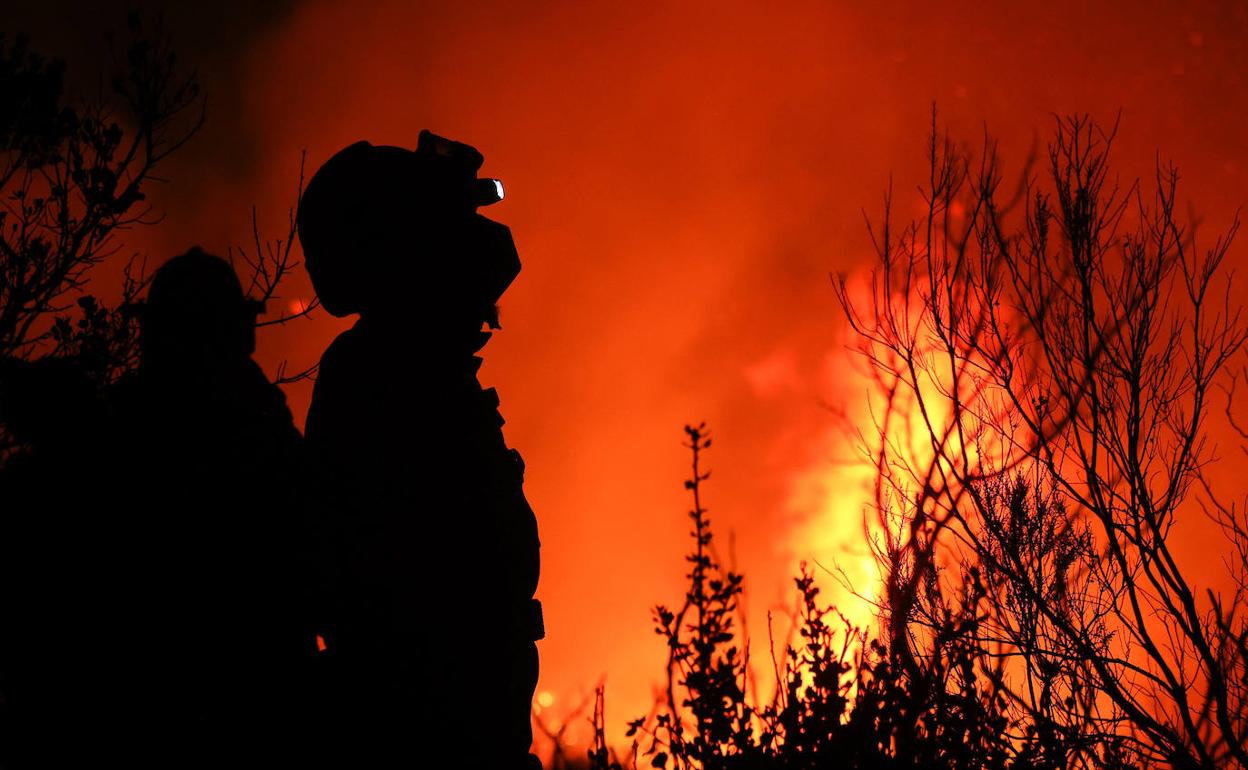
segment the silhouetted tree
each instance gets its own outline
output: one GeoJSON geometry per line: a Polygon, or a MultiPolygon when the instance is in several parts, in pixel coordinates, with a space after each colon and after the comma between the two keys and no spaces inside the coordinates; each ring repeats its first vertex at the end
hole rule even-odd
{"type": "MultiPolygon", "coordinates": [[[[0,355],[26,357],[48,344],[99,357],[96,363],[107,377],[129,362],[134,348],[130,323],[89,296],[81,296],[94,268],[119,251],[115,235],[128,226],[153,221],[145,192],[156,168],[195,134],[204,119],[196,76],[182,72],[165,36],[158,29],[150,35],[134,14],[129,17],[127,41],[117,57],[107,96],[91,100],[71,98],[64,90],[64,63],[35,55],[24,37],[0,41],[0,268],[0,355]],[[81,309],[79,322],[52,323],[52,317],[70,310],[76,298],[81,309]]],[[[133,298],[142,287],[141,277],[127,272],[122,302],[133,298]]]]}
{"type": "Polygon", "coordinates": [[[870,228],[879,260],[862,295],[845,275],[836,286],[877,391],[872,430],[864,431],[877,473],[879,556],[887,569],[890,640],[906,666],[917,671],[934,655],[944,612],[976,617],[975,667],[1000,686],[1025,734],[1071,750],[1070,763],[1091,766],[1121,762],[1178,767],[1248,767],[1248,701],[1245,697],[1246,629],[1242,608],[1248,536],[1241,509],[1214,506],[1230,542],[1230,569],[1239,586],[1230,599],[1195,584],[1171,537],[1177,518],[1201,514],[1193,495],[1214,452],[1207,433],[1215,389],[1246,338],[1239,311],[1228,302],[1224,264],[1238,221],[1202,252],[1176,212],[1178,171],[1160,162],[1153,183],[1120,187],[1110,169],[1114,133],[1084,117],[1060,118],[1040,169],[1028,164],[1017,192],[1006,196],[993,142],[975,159],[931,128],[925,217],[900,229],[892,223],[888,197],[882,222],[870,228]]]}

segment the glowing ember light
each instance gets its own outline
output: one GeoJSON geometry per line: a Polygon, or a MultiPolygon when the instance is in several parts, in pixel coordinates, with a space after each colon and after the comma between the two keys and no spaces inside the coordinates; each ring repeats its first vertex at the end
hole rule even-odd
{"type": "Polygon", "coordinates": [[[869,512],[873,499],[871,485],[872,469],[868,464],[834,460],[838,446],[846,440],[838,431],[829,436],[830,446],[824,458],[792,479],[788,507],[799,519],[789,537],[788,548],[795,561],[805,561],[816,574],[817,581],[823,584],[839,610],[858,627],[871,628],[874,623],[881,573],[868,547],[867,533],[871,519],[869,512]]]}
{"type": "Polygon", "coordinates": [[[541,691],[536,697],[537,705],[542,708],[549,708],[554,704],[555,700],[553,693],[546,691],[541,691]]]}

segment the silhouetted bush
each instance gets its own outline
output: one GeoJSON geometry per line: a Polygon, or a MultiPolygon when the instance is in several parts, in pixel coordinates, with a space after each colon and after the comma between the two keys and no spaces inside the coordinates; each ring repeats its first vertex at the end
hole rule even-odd
{"type": "Polygon", "coordinates": [[[1237,489],[1206,475],[1217,454],[1213,437],[1237,432],[1232,398],[1248,340],[1243,311],[1234,304],[1229,264],[1238,218],[1202,248],[1178,198],[1178,168],[1159,159],[1152,180],[1119,180],[1111,156],[1117,130],[1082,116],[1057,118],[1045,153],[1022,168],[1018,187],[1007,187],[992,138],[974,155],[939,133],[933,113],[922,196],[925,213],[912,221],[894,222],[889,201],[871,231],[877,259],[861,287],[841,275],[837,293],[874,391],[869,455],[878,472],[876,506],[882,530],[900,533],[886,545],[891,644],[921,654],[926,637],[905,633],[917,626],[930,632],[943,612],[975,614],[984,672],[1000,670],[996,684],[1035,733],[1072,750],[1071,761],[1090,766],[1126,761],[1158,767],[1248,768],[1248,521],[1237,489]],[[1220,574],[1198,570],[1172,537],[1177,522],[1203,512],[1220,531],[1220,574]],[[1223,395],[1227,400],[1221,431],[1211,425],[1223,395]]]}
{"type": "MultiPolygon", "coordinates": [[[[633,755],[624,761],[613,757],[605,744],[601,705],[595,711],[596,742],[589,756],[590,766],[604,770],[626,766],[722,769],[769,768],[947,768],[951,770],[1066,768],[1090,761],[1078,737],[1011,706],[997,676],[988,667],[975,609],[987,594],[976,572],[967,573],[961,602],[947,603],[929,595],[921,614],[907,618],[908,632],[924,637],[921,655],[912,648],[898,649],[854,626],[832,606],[821,603],[813,574],[804,564],[794,583],[800,597],[796,641],[774,665],[778,688],[772,703],[756,703],[746,686],[749,662],[734,624],[744,577],[722,568],[714,554],[712,529],[701,495],[708,475],[701,467],[702,454],[711,444],[704,426],[685,428],[694,462],[686,485],[692,496],[688,589],[680,608],[655,607],[655,630],[667,645],[666,696],[655,715],[630,721],[628,735],[634,738],[633,755]]],[[[1099,767],[1126,767],[1116,756],[1102,754],[1096,763],[1099,767]]],[[[1019,480],[1012,501],[1027,501],[1026,484],[1019,480]]]]}

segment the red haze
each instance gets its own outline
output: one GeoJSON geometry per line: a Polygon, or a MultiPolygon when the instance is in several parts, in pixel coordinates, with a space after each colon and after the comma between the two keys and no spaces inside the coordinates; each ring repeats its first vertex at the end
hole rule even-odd
{"type": "MultiPolygon", "coordinates": [[[[1013,11],[972,2],[876,10],[849,3],[700,3],[660,4],[557,3],[493,4],[312,2],[228,55],[238,91],[225,101],[237,114],[213,115],[195,147],[164,170],[174,181],[161,196],[167,223],[136,235],[134,244],[161,258],[197,242],[216,253],[248,240],[249,206],[258,204],[263,228],[276,236],[293,197],[300,151],[306,147],[310,171],[340,147],[358,139],[412,146],[421,127],[475,144],[487,155],[485,172],[505,179],[509,198],[489,213],[512,227],[526,268],[502,303],[504,330],[487,346],[483,380],[500,391],[508,441],[523,452],[529,468],[527,490],[540,520],[548,629],[539,694],[549,713],[564,714],[605,674],[612,725],[647,711],[665,653],[648,625],[651,605],[680,599],[686,530],[681,424],[706,419],[715,434],[708,502],[723,543],[735,532],[735,565],[746,572],[753,633],[763,639],[765,611],[787,598],[798,559],[853,561],[861,550],[857,476],[831,462],[848,454],[825,403],[862,415],[864,386],[849,366],[828,272],[861,266],[869,253],[861,210],[875,211],[892,174],[901,201],[922,177],[922,146],[933,100],[956,135],[976,141],[984,124],[1001,139],[1006,164],[1017,164],[1051,126],[1052,113],[1089,112],[1106,122],[1123,117],[1117,158],[1124,177],[1150,173],[1155,149],[1181,163],[1187,193],[1213,231],[1248,197],[1248,52],[1248,5],[1242,3],[1019,4],[1013,11]],[[224,122],[249,137],[247,158],[231,165],[203,160],[231,156],[215,125],[224,122]]],[[[343,324],[324,317],[269,334],[261,343],[265,366],[311,364],[343,324]]],[[[310,392],[297,386],[289,395],[300,421],[310,392]]],[[[284,301],[305,300],[309,287],[296,281],[284,301]]]]}

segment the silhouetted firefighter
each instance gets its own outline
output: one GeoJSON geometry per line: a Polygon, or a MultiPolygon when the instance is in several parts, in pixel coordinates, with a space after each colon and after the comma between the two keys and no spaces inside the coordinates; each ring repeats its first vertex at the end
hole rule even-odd
{"type": "Polygon", "coordinates": [[[416,151],[357,142],[334,156],[311,178],[299,208],[298,225],[309,274],[326,310],[337,316],[359,313],[359,321],[335,340],[322,358],[305,430],[337,552],[339,609],[325,635],[343,673],[344,737],[354,751],[374,752],[355,766],[427,764],[432,757],[451,757],[456,766],[510,768],[538,766],[528,751],[531,741],[530,704],[537,677],[536,641],[543,636],[540,607],[533,598],[538,580],[539,550],[535,518],[523,494],[520,456],[504,444],[496,392],[482,389],[475,375],[482,360],[474,355],[491,337],[482,327],[498,328],[496,303],[521,269],[509,229],[476,213],[476,208],[501,199],[501,184],[475,176],[484,158],[473,148],[422,131],[416,151]]]}
{"type": "Polygon", "coordinates": [[[257,303],[247,300],[230,264],[194,248],[168,261],[154,276],[146,303],[140,307],[140,363],[136,373],[113,388],[108,438],[113,476],[105,494],[115,530],[108,544],[113,560],[106,578],[115,592],[113,623],[97,632],[116,672],[115,743],[138,766],[187,767],[285,766],[302,741],[297,733],[316,641],[309,618],[310,531],[299,504],[301,440],[281,392],[252,360],[257,303]]]}

